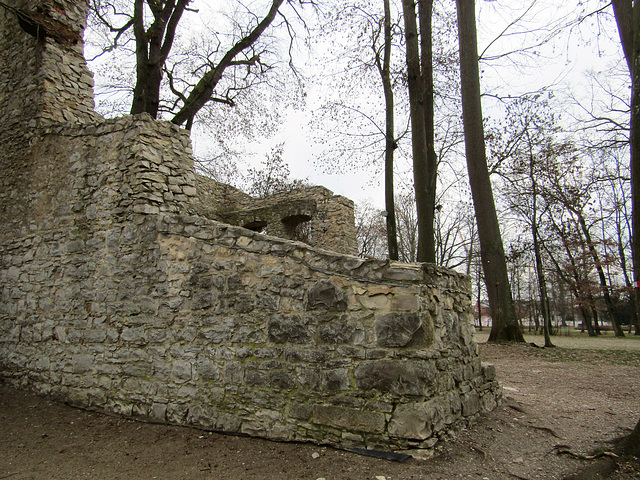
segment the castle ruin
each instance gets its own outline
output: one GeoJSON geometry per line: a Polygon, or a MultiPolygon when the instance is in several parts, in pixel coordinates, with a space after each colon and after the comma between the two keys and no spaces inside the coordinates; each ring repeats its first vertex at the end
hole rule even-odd
{"type": "Polygon", "coordinates": [[[469,278],[430,264],[410,264],[357,258],[352,203],[320,187],[257,201],[232,188],[195,174],[188,133],[174,125],[142,115],[105,120],[93,111],[92,77],[83,58],[82,38],[88,5],[84,0],[4,0],[0,15],[0,376],[7,382],[85,407],[172,423],[288,441],[308,441],[345,447],[403,451],[430,448],[439,440],[496,406],[501,393],[493,367],[480,363],[474,338],[469,278]],[[301,239],[299,226],[307,227],[301,239]]]}

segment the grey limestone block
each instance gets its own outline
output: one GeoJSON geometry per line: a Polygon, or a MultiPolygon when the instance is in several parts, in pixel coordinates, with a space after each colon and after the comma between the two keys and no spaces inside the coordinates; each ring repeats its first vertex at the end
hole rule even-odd
{"type": "Polygon", "coordinates": [[[317,405],[313,407],[313,422],[351,431],[356,431],[376,433],[383,433],[386,426],[386,418],[384,414],[377,412],[372,412],[341,406],[333,406],[317,405]]]}
{"type": "Polygon", "coordinates": [[[357,388],[364,390],[376,390],[383,393],[392,393],[397,395],[418,396],[426,396],[432,393],[437,375],[437,371],[433,363],[429,361],[423,361],[401,362],[389,359],[367,361],[360,363],[355,370],[355,379],[357,388]]]}
{"type": "Polygon", "coordinates": [[[267,325],[269,340],[275,343],[286,343],[301,344],[308,343],[311,339],[311,335],[303,317],[295,315],[275,315],[270,318],[267,325]]]}
{"type": "Polygon", "coordinates": [[[404,438],[414,440],[425,440],[441,430],[444,426],[445,415],[443,406],[440,402],[436,400],[425,402],[419,402],[402,404],[397,406],[389,423],[389,433],[391,436],[404,438]]]}
{"type": "Polygon", "coordinates": [[[380,314],[376,315],[375,330],[377,344],[382,347],[403,347],[408,345],[419,331],[421,331],[422,322],[419,314],[415,312],[409,313],[397,313],[380,314]]]}
{"type": "Polygon", "coordinates": [[[347,309],[348,301],[346,294],[330,280],[320,280],[313,285],[308,291],[307,302],[307,310],[345,311],[347,309]]]}

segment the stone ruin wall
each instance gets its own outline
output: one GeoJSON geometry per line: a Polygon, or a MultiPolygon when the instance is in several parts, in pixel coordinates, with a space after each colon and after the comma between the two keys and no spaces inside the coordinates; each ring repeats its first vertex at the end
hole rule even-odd
{"type": "MultiPolygon", "coordinates": [[[[88,109],[89,74],[84,70],[70,77],[55,77],[51,87],[42,72],[63,65],[83,65],[77,53],[80,44],[62,45],[52,38],[35,38],[22,31],[12,14],[0,9],[0,140],[5,147],[0,162],[0,376],[5,380],[81,406],[169,422],[283,440],[296,440],[387,450],[426,448],[495,406],[501,393],[492,367],[480,363],[473,334],[469,280],[460,274],[430,265],[367,260],[261,234],[216,220],[194,174],[188,134],[171,124],[153,121],[145,115],[103,121],[88,109]],[[10,68],[16,49],[28,50],[37,60],[32,68],[10,68]],[[51,88],[76,94],[47,96],[51,88]],[[12,84],[11,96],[3,87],[12,84]]],[[[67,14],[60,17],[76,28],[83,20],[86,6],[78,2],[54,3],[67,14]]]]}
{"type": "Polygon", "coordinates": [[[308,186],[276,194],[260,199],[256,199],[232,186],[214,181],[199,174],[196,179],[198,189],[201,194],[199,200],[210,218],[282,238],[303,241],[311,246],[349,254],[358,254],[357,244],[353,201],[343,196],[335,195],[325,187],[317,186],[308,186]]]}

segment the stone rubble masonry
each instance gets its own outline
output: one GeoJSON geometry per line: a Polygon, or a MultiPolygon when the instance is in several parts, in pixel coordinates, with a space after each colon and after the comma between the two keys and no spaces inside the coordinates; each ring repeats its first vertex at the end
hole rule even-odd
{"type": "MultiPolygon", "coordinates": [[[[14,15],[0,7],[0,223],[0,378],[80,406],[160,421],[276,439],[385,450],[427,449],[497,405],[502,395],[492,366],[480,363],[474,338],[469,278],[430,264],[406,264],[353,257],[346,236],[355,237],[348,221],[350,202],[321,188],[312,189],[319,226],[339,243],[332,249],[262,234],[221,221],[216,215],[253,208],[237,191],[234,209],[219,206],[209,193],[215,189],[195,176],[188,133],[171,124],[142,115],[103,120],[89,110],[90,75],[79,56],[81,46],[49,37],[37,38],[21,30],[14,15]],[[69,67],[63,76],[49,75],[49,59],[55,58],[56,68],[69,67]],[[332,224],[332,215],[340,216],[343,226],[332,224]]],[[[58,0],[38,6],[34,2],[19,4],[29,11],[58,12],[70,31],[81,32],[87,5],[81,2],[58,0]]],[[[272,202],[285,203],[287,197],[265,200],[263,214],[272,202]]],[[[296,216],[306,206],[300,196],[296,216]]]]}
{"type": "Polygon", "coordinates": [[[223,184],[202,176],[197,176],[197,187],[202,193],[200,201],[211,218],[235,225],[242,226],[274,236],[296,240],[301,240],[310,245],[325,249],[351,254],[357,254],[357,245],[353,201],[342,196],[336,195],[325,187],[315,186],[298,188],[288,192],[280,193],[261,199],[256,199],[229,185],[223,184]]]}

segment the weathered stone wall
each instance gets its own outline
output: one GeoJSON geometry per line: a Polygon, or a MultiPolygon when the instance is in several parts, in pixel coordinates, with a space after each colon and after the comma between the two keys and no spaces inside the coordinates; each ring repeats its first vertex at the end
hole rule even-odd
{"type": "MultiPolygon", "coordinates": [[[[187,134],[172,124],[153,121],[146,115],[103,121],[82,113],[86,91],[83,73],[75,77],[78,99],[61,97],[59,108],[78,115],[47,118],[33,107],[32,100],[45,112],[59,97],[30,97],[29,82],[40,92],[39,63],[32,69],[11,69],[0,63],[1,83],[22,86],[26,100],[23,108],[4,90],[0,91],[0,108],[24,109],[0,120],[0,143],[11,146],[0,153],[0,375],[10,381],[85,406],[176,423],[287,440],[301,440],[389,450],[431,447],[437,439],[494,407],[501,394],[492,368],[480,365],[473,336],[468,278],[430,265],[406,265],[359,258],[261,234],[214,220],[215,205],[199,194],[187,134]]],[[[16,42],[29,41],[30,35],[15,26],[16,19],[6,14],[2,18],[2,44],[12,49],[10,30],[16,42]]],[[[67,54],[76,59],[75,46],[61,43],[62,66],[67,54]]],[[[34,38],[34,49],[47,49],[51,38],[34,38]]],[[[76,2],[56,3],[62,12],[76,11],[76,2]]],[[[318,208],[324,209],[326,221],[342,201],[318,208]]],[[[61,76],[53,89],[67,89],[61,76]]]]}
{"type": "Polygon", "coordinates": [[[208,177],[201,175],[197,175],[196,179],[197,183],[197,187],[200,194],[200,200],[211,214],[212,219],[220,220],[221,212],[225,212],[239,210],[244,208],[254,200],[250,195],[233,186],[215,181],[208,177]]]}
{"type": "MultiPolygon", "coordinates": [[[[88,5],[84,2],[48,2],[8,0],[3,3],[9,7],[0,6],[0,143],[2,151],[2,161],[0,173],[0,193],[2,200],[0,211],[0,220],[5,226],[18,224],[31,215],[25,209],[30,205],[23,200],[33,195],[31,184],[34,178],[43,175],[56,176],[56,171],[48,170],[51,165],[40,164],[37,159],[24,153],[36,131],[36,127],[54,125],[59,122],[94,121],[102,118],[93,111],[93,81],[83,56],[82,32],[85,24],[88,5]]],[[[40,205],[44,205],[49,196],[57,194],[53,191],[37,192],[41,198],[40,205]]]]}
{"type": "Polygon", "coordinates": [[[348,254],[357,254],[357,245],[353,201],[342,196],[336,195],[326,188],[319,186],[304,187],[258,199],[252,197],[232,186],[216,182],[203,176],[197,176],[200,203],[210,218],[275,236],[293,240],[299,240],[316,247],[348,254]]]}
{"type": "MultiPolygon", "coordinates": [[[[118,168],[103,177],[122,181],[99,182],[91,194],[96,206],[69,213],[64,226],[48,223],[19,238],[2,239],[0,358],[5,378],[81,405],[171,422],[196,424],[206,428],[291,440],[305,440],[380,449],[430,448],[438,438],[495,406],[500,391],[491,368],[481,368],[472,336],[468,278],[430,265],[408,265],[362,259],[315,250],[303,244],[269,237],[193,215],[133,209],[133,202],[120,217],[102,215],[122,201],[112,198],[112,192],[126,189],[127,175],[117,176],[118,168]]],[[[83,187],[64,198],[72,203],[86,192],[83,187]]],[[[113,145],[113,132],[105,133],[108,145],[113,145]]],[[[100,164],[97,156],[87,172],[100,164]]],[[[78,146],[90,143],[77,137],[78,146]]],[[[76,176],[72,167],[68,180],[76,176]]]]}
{"type": "Polygon", "coordinates": [[[3,93],[0,97],[0,116],[3,129],[15,128],[27,121],[31,127],[42,122],[69,122],[95,120],[101,118],[93,109],[93,78],[87,67],[83,54],[83,36],[88,6],[84,1],[68,1],[6,0],[10,9],[0,6],[0,89],[3,93]]]}

